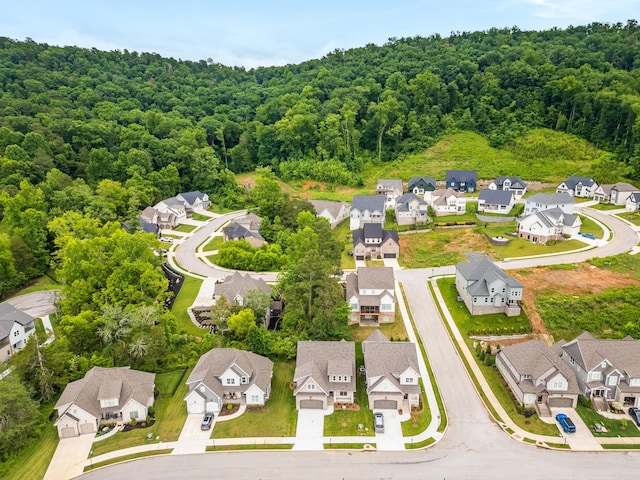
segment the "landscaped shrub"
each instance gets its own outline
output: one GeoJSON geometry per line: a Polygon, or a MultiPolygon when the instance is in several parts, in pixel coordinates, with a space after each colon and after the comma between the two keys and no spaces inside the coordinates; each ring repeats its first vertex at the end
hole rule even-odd
{"type": "Polygon", "coordinates": [[[132,418],[130,421],[130,423],[132,426],[136,426],[137,424],[137,420],[136,418],[132,418]]]}

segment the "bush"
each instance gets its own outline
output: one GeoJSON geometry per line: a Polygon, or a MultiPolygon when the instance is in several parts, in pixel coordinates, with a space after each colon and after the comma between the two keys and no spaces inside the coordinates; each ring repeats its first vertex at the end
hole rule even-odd
{"type": "Polygon", "coordinates": [[[137,425],[137,420],[136,418],[132,418],[130,421],[130,425],[135,426],[137,425]]]}
{"type": "Polygon", "coordinates": [[[529,407],[523,409],[523,416],[524,414],[525,418],[529,418],[532,417],[535,413],[535,408],[529,407]]]}
{"type": "Polygon", "coordinates": [[[148,416],[151,417],[155,417],[155,408],[154,406],[150,406],[149,408],[148,406],[148,416]]]}

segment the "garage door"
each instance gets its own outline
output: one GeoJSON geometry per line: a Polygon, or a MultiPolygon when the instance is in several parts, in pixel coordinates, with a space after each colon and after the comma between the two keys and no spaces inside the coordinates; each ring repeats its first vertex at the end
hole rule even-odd
{"type": "Polygon", "coordinates": [[[80,433],[83,434],[88,433],[92,433],[96,431],[95,427],[93,424],[89,423],[85,423],[80,425],[80,433]]]}
{"type": "Polygon", "coordinates": [[[552,398],[548,400],[548,406],[554,408],[552,407],[559,408],[569,408],[573,407],[573,400],[570,398],[552,398]]]}
{"type": "Polygon", "coordinates": [[[396,253],[385,253],[383,257],[384,258],[396,258],[396,253]]]}
{"type": "Polygon", "coordinates": [[[363,261],[365,260],[365,256],[359,255],[355,257],[356,260],[363,261]]]}
{"type": "Polygon", "coordinates": [[[322,400],[301,400],[300,403],[300,408],[303,409],[321,409],[323,408],[323,404],[322,400]]]}
{"type": "Polygon", "coordinates": [[[375,400],[374,403],[374,409],[397,409],[397,401],[393,400],[375,400]]]}
{"type": "Polygon", "coordinates": [[[75,428],[71,427],[66,427],[61,430],[61,434],[62,438],[69,438],[77,436],[75,428]]]}

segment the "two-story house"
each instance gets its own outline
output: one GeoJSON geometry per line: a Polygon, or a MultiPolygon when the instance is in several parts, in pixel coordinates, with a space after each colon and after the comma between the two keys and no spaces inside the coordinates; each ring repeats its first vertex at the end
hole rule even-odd
{"type": "Polygon", "coordinates": [[[17,309],[9,303],[5,302],[0,305],[0,362],[6,362],[9,357],[26,346],[29,337],[35,333],[35,319],[31,316],[17,309]]]}
{"type": "Polygon", "coordinates": [[[399,241],[397,231],[393,230],[384,230],[380,224],[366,223],[362,229],[352,231],[353,237],[353,255],[356,260],[364,260],[368,258],[374,260],[380,258],[397,258],[399,254],[399,241]]]}
{"type": "Polygon", "coordinates": [[[436,180],[430,177],[414,177],[409,180],[408,185],[408,192],[413,193],[421,197],[424,197],[425,193],[436,189],[437,184],[436,180]]]}
{"type": "Polygon", "coordinates": [[[128,367],[105,368],[96,366],[89,370],[82,379],[71,382],[66,386],[55,406],[58,413],[58,418],[54,424],[58,428],[59,438],[68,438],[87,433],[93,434],[97,432],[100,424],[106,422],[116,422],[127,423],[133,420],[143,420],[147,418],[149,408],[154,404],[155,374],[133,370],[128,367]]]}
{"type": "Polygon", "coordinates": [[[350,205],[344,202],[321,200],[310,200],[309,202],[312,204],[316,212],[316,216],[327,219],[332,229],[333,229],[344,220],[350,216],[350,205]]]}
{"type": "Polygon", "coordinates": [[[411,408],[419,406],[420,388],[419,384],[420,372],[415,344],[410,342],[392,342],[378,330],[362,342],[369,409],[392,409],[410,413],[411,408]]]}
{"type": "Polygon", "coordinates": [[[296,367],[294,374],[294,394],[296,401],[296,409],[324,409],[335,404],[344,404],[353,403],[356,389],[355,342],[341,340],[343,341],[299,341],[297,345],[296,367]]]}
{"type": "Polygon", "coordinates": [[[456,191],[471,193],[475,192],[477,187],[477,172],[474,170],[447,170],[446,175],[446,188],[450,188],[456,191]]]}
{"type": "Polygon", "coordinates": [[[358,324],[362,326],[376,326],[382,323],[395,321],[395,281],[392,267],[359,267],[355,273],[350,273],[346,278],[346,288],[345,297],[351,308],[349,320],[351,324],[358,324]]]}
{"type": "Polygon", "coordinates": [[[594,193],[598,186],[598,184],[591,178],[579,176],[571,176],[556,188],[556,193],[566,193],[572,196],[578,197],[589,198],[593,197],[594,193]]]}
{"type": "Polygon", "coordinates": [[[491,190],[501,190],[508,191],[512,192],[515,198],[519,199],[526,193],[527,189],[527,183],[523,181],[520,177],[516,176],[508,177],[510,176],[499,176],[493,181],[489,184],[488,189],[491,190]]]}
{"type": "Polygon", "coordinates": [[[192,413],[219,412],[223,404],[228,403],[251,405],[264,405],[270,395],[273,370],[273,362],[267,358],[248,351],[231,348],[214,348],[200,357],[186,383],[190,390],[184,398],[188,413],[192,413]]]}
{"type": "Polygon", "coordinates": [[[543,340],[535,339],[525,342],[503,347],[496,353],[496,366],[517,400],[526,407],[535,407],[540,416],[551,416],[550,408],[576,408],[579,392],[576,376],[561,358],[563,341],[551,346],[547,345],[543,340]]]}
{"type": "Polygon", "coordinates": [[[496,265],[485,257],[477,259],[472,259],[468,262],[462,261],[456,264],[456,273],[455,282],[458,293],[472,315],[478,315],[494,313],[504,313],[508,316],[516,316],[520,314],[520,302],[523,297],[523,285],[516,279],[508,275],[496,265]]]}
{"type": "Polygon", "coordinates": [[[350,214],[350,230],[362,229],[366,223],[377,223],[384,226],[385,218],[385,206],[386,196],[375,196],[355,195],[353,198],[350,214]]]}
{"type": "Polygon", "coordinates": [[[425,192],[425,200],[433,210],[436,216],[457,215],[462,215],[466,213],[466,198],[464,193],[456,191],[450,188],[445,189],[439,189],[432,192],[425,192]]]}
{"type": "Polygon", "coordinates": [[[176,197],[172,197],[163,200],[157,203],[153,208],[158,211],[165,214],[169,215],[171,214],[175,216],[176,225],[182,223],[187,217],[187,212],[184,201],[181,200],[176,197]]]}
{"type": "Polygon", "coordinates": [[[191,191],[178,194],[176,197],[184,203],[187,214],[192,214],[195,212],[200,212],[208,210],[210,206],[210,200],[208,194],[197,191],[191,191]]]}
{"type": "Polygon", "coordinates": [[[575,374],[580,392],[593,401],[594,405],[600,409],[607,410],[610,402],[616,401],[626,406],[635,407],[640,407],[640,341],[629,337],[619,340],[603,340],[597,339],[588,332],[584,332],[573,340],[564,344],[562,348],[562,358],[575,374]]]}
{"type": "Polygon", "coordinates": [[[640,211],[640,192],[634,192],[628,197],[625,205],[625,209],[630,212],[636,212],[640,211]]]}
{"type": "Polygon", "coordinates": [[[551,240],[562,240],[566,237],[570,237],[578,234],[582,223],[579,216],[570,214],[565,214],[560,208],[554,208],[537,212],[518,219],[516,233],[519,238],[524,238],[530,242],[544,244],[551,240]]]}
{"type": "Polygon", "coordinates": [[[377,184],[376,191],[376,195],[383,196],[385,199],[385,209],[390,209],[394,207],[395,203],[395,199],[400,196],[403,192],[403,185],[402,180],[380,179],[377,184]]]}
{"type": "Polygon", "coordinates": [[[481,190],[478,199],[478,212],[484,212],[502,214],[508,214],[515,204],[515,198],[512,192],[508,190],[481,190]]]}
{"type": "Polygon", "coordinates": [[[222,296],[226,297],[227,301],[232,305],[236,304],[243,307],[245,299],[248,293],[254,290],[259,290],[270,296],[271,290],[268,284],[261,278],[253,277],[249,274],[245,274],[235,271],[234,273],[226,277],[222,283],[215,284],[214,291],[212,298],[216,299],[222,296]]]}
{"type": "Polygon", "coordinates": [[[142,212],[140,216],[140,221],[157,225],[159,230],[169,230],[177,226],[179,223],[175,214],[170,210],[162,212],[152,207],[146,207],[142,212]]]}
{"type": "Polygon", "coordinates": [[[266,244],[266,241],[259,232],[262,220],[262,218],[252,213],[249,214],[231,221],[228,226],[223,228],[223,238],[225,241],[238,240],[244,239],[251,245],[256,248],[266,244]]]}
{"type": "Polygon", "coordinates": [[[609,202],[615,205],[625,206],[628,198],[635,193],[640,193],[639,189],[633,185],[623,182],[618,182],[611,187],[609,202]]]}
{"type": "Polygon", "coordinates": [[[429,219],[427,215],[428,205],[426,201],[416,194],[410,192],[402,195],[396,198],[395,209],[395,214],[397,225],[414,225],[426,223],[429,219]]]}
{"type": "Polygon", "coordinates": [[[567,193],[560,193],[550,194],[538,193],[526,199],[525,202],[524,215],[527,215],[541,211],[558,208],[566,214],[574,214],[575,201],[573,197],[567,193]]]}

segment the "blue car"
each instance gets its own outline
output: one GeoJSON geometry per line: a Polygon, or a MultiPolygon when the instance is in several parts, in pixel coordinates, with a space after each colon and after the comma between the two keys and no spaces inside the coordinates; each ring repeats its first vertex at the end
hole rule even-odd
{"type": "Polygon", "coordinates": [[[567,415],[563,413],[560,413],[556,415],[556,420],[559,422],[565,433],[572,433],[576,432],[576,427],[574,423],[567,415]]]}
{"type": "Polygon", "coordinates": [[[580,232],[580,235],[588,239],[596,240],[597,238],[594,234],[588,233],[580,232]]]}

